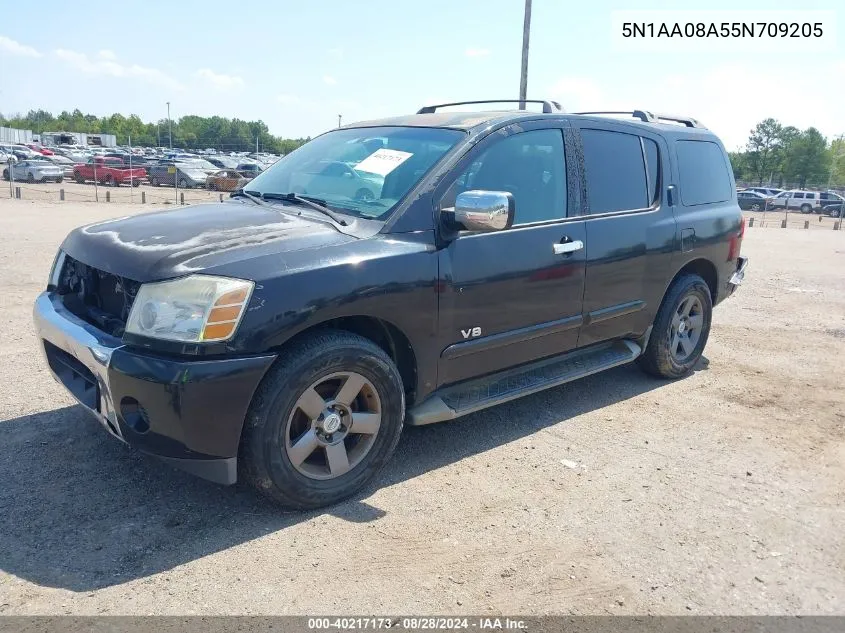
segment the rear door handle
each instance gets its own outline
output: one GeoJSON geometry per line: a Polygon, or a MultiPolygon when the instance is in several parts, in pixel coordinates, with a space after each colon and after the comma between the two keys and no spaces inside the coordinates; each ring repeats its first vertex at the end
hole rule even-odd
{"type": "Polygon", "coordinates": [[[569,241],[553,244],[553,253],[559,255],[572,253],[577,251],[583,249],[583,242],[580,240],[576,240],[572,241],[569,241]]]}

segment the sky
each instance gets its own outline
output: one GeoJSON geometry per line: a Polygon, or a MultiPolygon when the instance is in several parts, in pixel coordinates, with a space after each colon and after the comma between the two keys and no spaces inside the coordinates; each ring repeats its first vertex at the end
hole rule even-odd
{"type": "MultiPolygon", "coordinates": [[[[91,3],[47,1],[37,16],[13,15],[0,23],[0,113],[9,114],[42,108],[55,113],[76,108],[99,115],[115,113],[136,114],[147,122],[166,118],[168,100],[173,119],[190,114],[265,120],[273,134],[288,137],[313,136],[336,126],[340,113],[344,123],[412,112],[431,102],[518,97],[524,2],[520,0],[385,0],[294,2],[284,0],[251,2],[143,0],[143,11],[136,2],[91,3]]],[[[643,109],[693,116],[715,132],[730,150],[743,146],[753,125],[768,116],[802,129],[813,125],[829,138],[845,133],[845,45],[842,37],[825,39],[825,47],[809,40],[776,47],[751,42],[744,51],[710,49],[707,42],[695,49],[632,50],[620,48],[613,26],[613,11],[636,9],[666,11],[682,5],[676,2],[533,0],[528,79],[528,98],[557,99],[566,111],[643,109]]],[[[837,11],[839,1],[714,0],[687,7],[721,11],[744,9],[771,21],[775,10],[837,11]]],[[[843,24],[843,8],[835,17],[843,24]]]]}

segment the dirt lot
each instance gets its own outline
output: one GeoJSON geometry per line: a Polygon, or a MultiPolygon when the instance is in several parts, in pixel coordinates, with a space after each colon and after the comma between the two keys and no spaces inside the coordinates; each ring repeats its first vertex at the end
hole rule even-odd
{"type": "Polygon", "coordinates": [[[7,328],[0,351],[3,373],[0,401],[0,614],[466,613],[845,614],[845,231],[749,228],[743,250],[752,260],[741,292],[716,310],[706,363],[690,377],[676,382],[661,382],[625,367],[446,424],[407,430],[396,457],[371,491],[325,512],[284,515],[243,487],[220,488],[173,470],[116,443],[50,378],[39,356],[29,315],[33,299],[43,286],[56,247],[67,231],[78,224],[141,210],[140,206],[1,201],[0,209],[0,318],[7,328]]]}

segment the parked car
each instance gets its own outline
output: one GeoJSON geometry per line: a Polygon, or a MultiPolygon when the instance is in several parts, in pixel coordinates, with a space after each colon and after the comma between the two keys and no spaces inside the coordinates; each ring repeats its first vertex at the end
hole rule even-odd
{"type": "Polygon", "coordinates": [[[746,190],[737,192],[737,199],[740,209],[747,210],[757,211],[766,210],[768,198],[764,195],[755,191],[746,190]]]}
{"type": "Polygon", "coordinates": [[[825,192],[819,192],[820,204],[821,208],[818,212],[823,213],[824,207],[829,206],[835,204],[842,203],[845,199],[840,195],[836,193],[831,191],[825,192]]]}
{"type": "Polygon", "coordinates": [[[239,161],[231,157],[222,155],[218,156],[211,156],[207,157],[208,162],[212,164],[221,169],[236,169],[240,163],[239,161]]]}
{"type": "Polygon", "coordinates": [[[380,196],[383,179],[377,175],[355,170],[345,162],[329,160],[322,160],[316,162],[297,174],[291,181],[290,186],[293,191],[304,194],[318,191],[323,195],[329,193],[363,201],[374,200],[380,196]]]}
{"type": "Polygon", "coordinates": [[[51,156],[55,153],[50,149],[37,144],[27,144],[26,147],[35,152],[45,156],[51,156]]]}
{"type": "Polygon", "coordinates": [[[822,213],[831,217],[837,218],[842,217],[843,202],[838,202],[840,203],[829,204],[823,207],[822,213]]]}
{"type": "Polygon", "coordinates": [[[776,209],[780,208],[785,209],[796,209],[803,213],[811,213],[821,209],[819,192],[803,190],[784,191],[770,200],[770,208],[776,209]]]}
{"type": "Polygon", "coordinates": [[[243,176],[238,170],[231,169],[220,170],[212,174],[207,177],[206,185],[209,190],[226,191],[233,191],[242,187],[252,179],[243,176]]]}
{"type": "Polygon", "coordinates": [[[72,178],[73,176],[75,162],[67,157],[57,154],[50,156],[45,156],[45,159],[55,165],[59,166],[63,171],[63,176],[66,178],[72,178]]]}
{"type": "Polygon", "coordinates": [[[761,187],[749,187],[740,190],[743,191],[747,191],[756,192],[761,194],[767,197],[773,197],[783,192],[783,190],[775,188],[761,187]]]}
{"type": "Polygon", "coordinates": [[[635,360],[649,373],[674,380],[691,372],[701,358],[711,329],[712,308],[732,295],[745,276],[747,259],[740,255],[745,223],[737,203],[730,161],[719,138],[692,119],[675,117],[672,126],[646,111],[636,111],[632,121],[563,113],[555,103],[543,102],[544,113],[518,111],[433,114],[440,106],[428,106],[416,114],[330,130],[281,160],[225,202],[129,216],[76,229],[62,243],[34,311],[35,329],[51,372],[113,436],[195,474],[228,485],[243,477],[276,502],[301,509],[323,506],[355,494],[374,478],[396,449],[403,426],[442,422],[635,360]],[[287,184],[321,160],[349,162],[385,178],[377,199],[367,201],[316,185],[307,198],[290,192],[287,184]],[[370,152],[365,142],[379,138],[380,149],[370,152]]]}
{"type": "Polygon", "coordinates": [[[7,164],[3,169],[3,176],[4,180],[10,180],[9,170],[11,169],[12,177],[18,181],[26,181],[30,183],[53,181],[60,183],[63,181],[64,175],[62,168],[55,165],[42,157],[42,159],[35,159],[21,160],[10,165],[7,164]]]}
{"type": "Polygon", "coordinates": [[[98,156],[94,156],[85,163],[75,164],[73,171],[73,176],[77,183],[82,183],[89,181],[95,181],[108,186],[119,186],[123,184],[130,184],[136,187],[146,179],[147,174],[143,167],[134,167],[130,168],[117,158],[109,158],[98,156]]]}
{"type": "Polygon", "coordinates": [[[239,163],[236,168],[238,172],[247,177],[254,178],[262,172],[261,166],[256,163],[239,163]]]}
{"type": "Polygon", "coordinates": [[[191,164],[175,161],[162,161],[149,167],[149,181],[152,186],[168,185],[171,186],[177,185],[181,188],[205,188],[208,175],[209,173],[191,164]]]}

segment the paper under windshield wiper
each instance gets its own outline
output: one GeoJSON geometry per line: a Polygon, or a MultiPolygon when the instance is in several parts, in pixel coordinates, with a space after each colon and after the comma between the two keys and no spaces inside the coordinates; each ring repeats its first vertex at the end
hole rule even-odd
{"type": "Polygon", "coordinates": [[[349,223],[326,206],[326,202],[320,199],[302,195],[295,193],[262,193],[251,191],[244,193],[260,196],[262,200],[278,200],[301,204],[308,206],[324,214],[342,226],[347,226],[349,223]]]}

